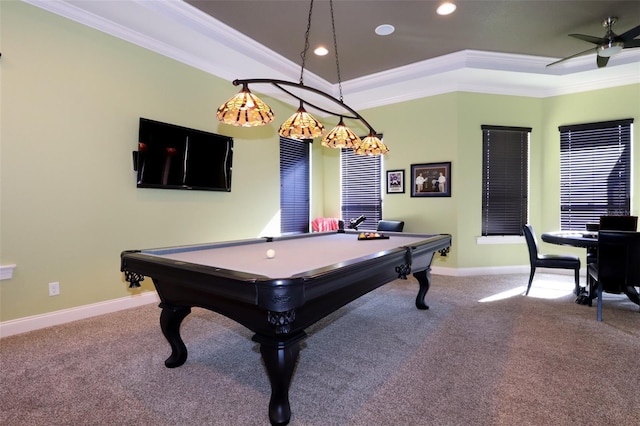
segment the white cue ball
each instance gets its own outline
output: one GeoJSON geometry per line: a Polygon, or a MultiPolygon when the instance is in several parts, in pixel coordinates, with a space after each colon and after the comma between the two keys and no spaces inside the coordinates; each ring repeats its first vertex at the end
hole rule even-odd
{"type": "Polygon", "coordinates": [[[269,259],[270,257],[270,259],[275,257],[275,251],[272,249],[268,249],[270,250],[267,250],[266,254],[269,259]]]}

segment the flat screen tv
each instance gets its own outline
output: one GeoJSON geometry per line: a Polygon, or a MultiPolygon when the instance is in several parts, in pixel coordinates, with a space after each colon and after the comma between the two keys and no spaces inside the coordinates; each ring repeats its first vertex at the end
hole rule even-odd
{"type": "Polygon", "coordinates": [[[140,117],[138,150],[134,152],[134,164],[137,171],[137,188],[154,188],[219,191],[231,192],[231,183],[233,152],[233,139],[230,137],[147,119],[140,117]]]}

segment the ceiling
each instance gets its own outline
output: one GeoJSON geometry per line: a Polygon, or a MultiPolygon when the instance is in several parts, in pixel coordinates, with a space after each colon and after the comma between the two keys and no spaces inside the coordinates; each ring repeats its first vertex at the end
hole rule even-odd
{"type": "MultiPolygon", "coordinates": [[[[606,31],[601,24],[606,17],[615,16],[619,18],[613,30],[620,34],[640,24],[640,1],[502,1],[456,0],[457,10],[449,16],[438,16],[435,9],[443,1],[334,0],[333,4],[341,77],[345,81],[465,50],[473,50],[559,58],[566,57],[596,46],[568,36],[569,32],[603,37],[606,31]],[[378,36],[374,31],[379,24],[392,24],[396,32],[387,36],[378,36]]],[[[186,0],[192,5],[294,62],[301,63],[300,54],[303,50],[310,0],[248,0],[236,1],[186,0]]],[[[311,50],[321,44],[331,51],[327,56],[321,57],[308,53],[305,68],[331,83],[338,81],[332,30],[330,4],[328,0],[315,0],[313,8],[309,38],[311,50]]],[[[596,59],[592,54],[594,68],[596,59]]]]}
{"type": "MultiPolygon", "coordinates": [[[[606,68],[597,69],[595,53],[546,67],[550,62],[589,49],[592,45],[567,35],[577,33],[601,37],[606,33],[601,23],[608,15],[620,18],[613,29],[618,35],[640,24],[640,1],[486,0],[456,0],[457,10],[450,16],[440,16],[434,13],[439,1],[367,0],[335,0],[333,5],[342,85],[346,102],[358,109],[388,104],[453,91],[466,91],[536,97],[545,97],[622,85],[640,83],[640,48],[628,49],[611,58],[606,68]],[[379,24],[394,24],[395,33],[382,37],[373,32],[379,24]]],[[[141,46],[225,79],[272,78],[298,82],[309,7],[308,0],[158,0],[150,1],[128,0],[109,1],[81,0],[22,0],[28,3],[141,46]]],[[[304,83],[336,96],[339,90],[328,0],[315,0],[309,37],[311,50],[321,43],[331,51],[327,56],[318,57],[309,51],[305,66],[304,83]]],[[[264,86],[259,89],[253,86],[251,90],[279,97],[282,93],[264,86]]],[[[229,95],[238,90],[231,86],[229,95]]]]}

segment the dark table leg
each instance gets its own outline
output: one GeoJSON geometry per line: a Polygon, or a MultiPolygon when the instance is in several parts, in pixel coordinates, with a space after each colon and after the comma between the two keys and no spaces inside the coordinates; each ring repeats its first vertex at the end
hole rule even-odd
{"type": "Polygon", "coordinates": [[[307,336],[304,332],[301,332],[294,337],[284,341],[277,340],[256,334],[252,339],[260,344],[260,351],[267,371],[271,386],[271,396],[269,406],[269,417],[272,425],[285,425],[289,423],[291,415],[289,399],[289,388],[300,350],[300,341],[307,336]]]}
{"type": "Polygon", "coordinates": [[[162,309],[160,320],[161,329],[165,337],[168,341],[172,349],[172,353],[170,357],[165,360],[166,367],[171,368],[179,367],[185,363],[188,355],[187,349],[180,335],[180,326],[183,320],[192,310],[188,307],[179,307],[167,305],[163,303],[159,305],[162,309]]]}
{"type": "Polygon", "coordinates": [[[431,268],[429,266],[427,269],[413,273],[413,275],[417,280],[420,286],[418,294],[415,303],[417,308],[423,310],[429,309],[429,306],[425,304],[424,300],[427,293],[430,287],[430,283],[431,277],[430,272],[431,268]]]}
{"type": "Polygon", "coordinates": [[[591,306],[591,302],[595,296],[595,290],[591,291],[592,290],[585,288],[581,287],[578,291],[577,296],[575,302],[577,304],[583,305],[587,305],[591,306]]]}
{"type": "Polygon", "coordinates": [[[622,288],[624,292],[631,301],[636,304],[640,305],[640,296],[635,287],[631,286],[626,286],[622,288]]]}

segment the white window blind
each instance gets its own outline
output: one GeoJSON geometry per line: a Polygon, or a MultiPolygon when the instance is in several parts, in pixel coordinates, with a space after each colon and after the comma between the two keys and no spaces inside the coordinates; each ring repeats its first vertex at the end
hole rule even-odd
{"type": "Polygon", "coordinates": [[[483,125],[483,160],[482,193],[482,236],[522,235],[522,226],[528,222],[528,160],[530,128],[483,125]]]}
{"type": "Polygon", "coordinates": [[[561,223],[561,230],[584,230],[587,223],[598,223],[601,215],[630,215],[631,171],[631,130],[633,119],[620,120],[576,125],[560,126],[560,155],[561,179],[560,183],[561,223]]]}
{"type": "Polygon", "coordinates": [[[381,156],[367,156],[354,154],[351,149],[341,149],[341,206],[342,218],[345,223],[345,229],[349,224],[349,220],[354,219],[362,215],[366,216],[366,221],[360,225],[358,229],[376,229],[378,221],[382,218],[381,173],[381,156]]]}
{"type": "Polygon", "coordinates": [[[309,233],[310,213],[309,205],[310,195],[310,144],[308,140],[303,141],[281,137],[280,142],[280,193],[281,233],[309,233]]]}

